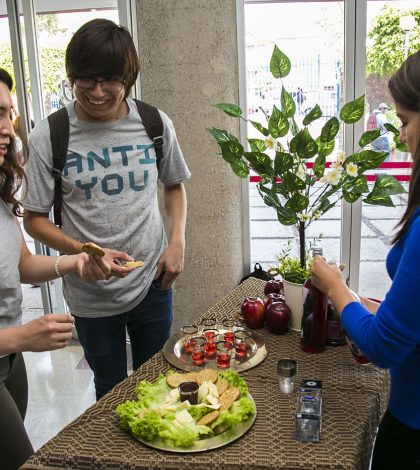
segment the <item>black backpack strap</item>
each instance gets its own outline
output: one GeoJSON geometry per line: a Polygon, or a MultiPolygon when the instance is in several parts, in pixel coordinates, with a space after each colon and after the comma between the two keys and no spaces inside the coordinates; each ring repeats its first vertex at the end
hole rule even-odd
{"type": "Polygon", "coordinates": [[[142,101],[134,99],[138,109],[141,118],[146,130],[148,136],[153,142],[156,154],[156,164],[159,170],[160,162],[163,157],[163,133],[164,129],[162,119],[159,112],[157,108],[142,101]]]}
{"type": "Polygon", "coordinates": [[[66,107],[64,107],[53,113],[48,116],[48,120],[50,129],[50,138],[52,146],[53,160],[53,166],[52,173],[55,183],[54,206],[54,221],[61,229],[62,221],[61,217],[62,197],[62,171],[65,165],[67,155],[69,139],[69,119],[66,107]]]}

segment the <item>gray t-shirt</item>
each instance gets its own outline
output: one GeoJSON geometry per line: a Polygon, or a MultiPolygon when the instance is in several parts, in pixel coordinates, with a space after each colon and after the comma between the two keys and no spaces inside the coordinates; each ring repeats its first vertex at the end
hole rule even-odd
{"type": "MultiPolygon", "coordinates": [[[[167,244],[163,223],[159,210],[157,196],[157,184],[158,174],[154,147],[146,132],[134,101],[128,98],[129,114],[114,122],[82,122],[76,116],[73,102],[67,106],[70,122],[70,136],[66,163],[63,173],[62,229],[69,236],[81,242],[91,241],[101,246],[126,252],[136,260],[144,260],[144,266],[131,273],[124,279],[114,278],[91,285],[72,274],[64,278],[64,295],[72,313],[79,316],[90,317],[110,316],[129,311],[144,299],[155,274],[157,261],[167,244]]],[[[29,188],[23,205],[26,210],[45,213],[50,211],[54,197],[54,181],[52,175],[52,153],[48,123],[46,119],[38,124],[30,134],[29,159],[26,167],[29,188]]],[[[166,114],[160,111],[164,126],[163,158],[160,163],[159,178],[164,185],[175,185],[191,177],[186,165],[171,121],[166,114]]]]}
{"type": "Polygon", "coordinates": [[[20,252],[22,243],[22,239],[18,224],[11,211],[4,201],[0,197],[0,231],[1,235],[0,256],[0,328],[4,328],[21,325],[21,311],[22,295],[19,270],[20,252]]]}

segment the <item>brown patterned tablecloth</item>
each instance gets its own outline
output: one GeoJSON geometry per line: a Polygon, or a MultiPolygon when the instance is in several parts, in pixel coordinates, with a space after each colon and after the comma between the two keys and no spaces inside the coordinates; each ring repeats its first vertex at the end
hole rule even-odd
{"type": "MultiPolygon", "coordinates": [[[[154,380],[158,374],[172,368],[161,351],[97,403],[66,427],[32,456],[22,468],[27,470],[62,469],[189,469],[193,470],[226,469],[254,470],[259,469],[367,469],[376,428],[387,404],[389,385],[388,373],[371,365],[360,366],[353,363],[349,349],[345,347],[329,347],[323,354],[306,354],[300,350],[298,333],[292,332],[285,335],[273,335],[265,328],[258,331],[264,338],[268,352],[267,358],[256,367],[242,373],[246,380],[257,407],[257,415],[254,425],[245,435],[228,446],[206,452],[182,454],[160,451],[142,445],[119,427],[115,409],[118,404],[126,400],[135,398],[135,387],[139,380],[145,379],[154,380]],[[278,358],[291,357],[298,361],[297,384],[303,378],[323,381],[323,409],[321,443],[301,443],[293,438],[294,426],[293,413],[296,407],[296,392],[290,395],[280,394],[276,369],[278,358]]],[[[243,298],[250,295],[262,294],[264,282],[256,279],[249,279],[233,291],[204,314],[202,318],[215,317],[219,320],[229,315],[236,316],[243,298]]]]}

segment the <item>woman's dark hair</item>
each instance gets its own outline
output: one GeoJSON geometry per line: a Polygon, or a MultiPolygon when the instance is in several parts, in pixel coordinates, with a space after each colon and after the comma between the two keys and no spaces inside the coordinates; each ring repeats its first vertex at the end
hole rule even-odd
{"type": "MultiPolygon", "coordinates": [[[[16,147],[15,139],[11,136],[6,155],[4,158],[4,162],[2,166],[0,166],[0,196],[6,203],[11,205],[13,214],[17,216],[22,215],[20,201],[15,197],[24,179],[26,182],[26,176],[22,168],[23,163],[22,159],[18,153],[16,147]]],[[[11,91],[13,86],[13,81],[9,73],[3,69],[0,68],[0,83],[5,83],[9,90],[11,91]]]]}
{"type": "Polygon", "coordinates": [[[139,70],[139,59],[132,38],[127,29],[109,20],[103,19],[95,19],[86,23],[77,30],[68,44],[65,61],[67,74],[72,86],[77,78],[88,77],[92,78],[99,77],[106,79],[117,79],[124,82],[125,90],[125,97],[127,97],[137,77],[139,70]]]}
{"type": "MultiPolygon", "coordinates": [[[[420,50],[414,54],[408,57],[397,72],[390,78],[389,85],[389,90],[395,102],[403,108],[419,114],[419,125],[420,123],[420,50]]],[[[412,171],[409,186],[407,207],[401,219],[397,225],[399,229],[393,240],[393,244],[397,242],[407,230],[411,218],[416,209],[420,207],[420,143],[418,139],[413,155],[413,160],[412,171]]],[[[418,129],[418,136],[420,136],[420,129],[418,129]]]]}

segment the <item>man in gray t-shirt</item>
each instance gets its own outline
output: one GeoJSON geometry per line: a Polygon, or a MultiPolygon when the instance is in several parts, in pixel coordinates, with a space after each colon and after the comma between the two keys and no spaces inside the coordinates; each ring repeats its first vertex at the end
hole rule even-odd
{"type": "Polygon", "coordinates": [[[125,29],[108,20],[98,19],[85,24],[73,36],[66,51],[66,69],[75,94],[75,101],[68,105],[70,132],[66,163],[62,179],[62,231],[47,218],[54,199],[52,151],[47,120],[41,121],[30,134],[30,157],[26,168],[29,181],[25,207],[25,227],[30,234],[44,243],[66,254],[80,252],[82,244],[90,240],[104,248],[106,259],[112,263],[114,277],[94,285],[87,285],[71,274],[64,278],[64,295],[76,320],[76,328],[88,362],[94,373],[98,399],[127,376],[125,338],[125,328],[130,335],[134,369],[138,367],[161,348],[169,336],[172,314],[171,284],[183,268],[185,237],[186,197],[183,182],[191,176],[182,155],[171,120],[160,111],[164,127],[163,157],[157,169],[154,146],[147,134],[135,104],[128,96],[139,70],[138,60],[132,39],[125,29]],[[167,240],[157,201],[157,179],[163,183],[166,209],[168,214],[170,235],[167,240]],[[115,260],[143,260],[144,266],[133,271],[115,260]]]}

